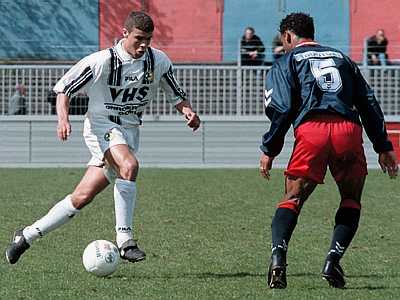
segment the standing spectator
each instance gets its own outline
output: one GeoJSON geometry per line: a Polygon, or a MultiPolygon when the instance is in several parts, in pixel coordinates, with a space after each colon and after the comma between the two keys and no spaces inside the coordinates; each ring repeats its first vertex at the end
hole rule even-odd
{"type": "Polygon", "coordinates": [[[17,84],[15,88],[16,88],[16,90],[12,97],[10,98],[8,106],[8,114],[11,115],[25,115],[26,113],[26,100],[25,98],[26,90],[25,86],[21,84],[17,84]]]}
{"type": "MultiPolygon", "coordinates": [[[[82,93],[78,93],[78,94],[70,99],[69,112],[70,115],[85,115],[88,107],[88,103],[89,99],[86,95],[82,93]]],[[[50,90],[47,95],[47,101],[50,105],[50,109],[51,115],[55,115],[57,114],[56,109],[56,100],[57,94],[52,90],[50,90]]]]}
{"type": "Polygon", "coordinates": [[[263,44],[260,38],[255,34],[255,30],[251,27],[247,27],[241,40],[240,52],[241,54],[241,64],[243,65],[258,66],[263,65],[264,61],[264,54],[265,49],[263,44]]]}
{"type": "Polygon", "coordinates": [[[371,65],[379,65],[386,66],[387,64],[388,57],[387,53],[387,49],[388,41],[386,37],[383,29],[378,29],[380,30],[377,30],[376,34],[370,37],[367,41],[367,54],[368,64],[371,65]]]}
{"type": "Polygon", "coordinates": [[[272,44],[272,48],[274,61],[276,60],[285,54],[285,51],[283,47],[283,43],[282,43],[280,34],[277,34],[274,38],[272,44]]]}

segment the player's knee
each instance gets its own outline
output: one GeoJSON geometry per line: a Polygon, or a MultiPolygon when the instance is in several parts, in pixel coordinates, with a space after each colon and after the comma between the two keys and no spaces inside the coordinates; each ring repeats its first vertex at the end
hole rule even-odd
{"type": "Polygon", "coordinates": [[[340,208],[350,208],[358,210],[361,210],[361,204],[359,200],[347,199],[342,199],[340,204],[340,208]]]}
{"type": "Polygon", "coordinates": [[[357,177],[350,180],[341,181],[337,182],[337,183],[340,193],[342,200],[343,198],[342,203],[346,204],[348,202],[354,201],[360,203],[365,180],[365,177],[357,177]]]}
{"type": "Polygon", "coordinates": [[[71,197],[71,201],[73,205],[76,209],[81,209],[92,201],[95,195],[89,191],[83,190],[75,190],[71,197]]]}
{"type": "Polygon", "coordinates": [[[349,199],[345,199],[343,200],[342,200],[339,208],[336,213],[335,220],[336,225],[345,225],[356,230],[357,230],[358,224],[359,223],[361,206],[359,202],[354,200],[349,199]]]}
{"type": "Polygon", "coordinates": [[[300,199],[298,198],[291,198],[289,199],[285,199],[281,202],[279,203],[277,207],[280,208],[284,208],[289,209],[293,211],[297,214],[299,214],[301,210],[302,204],[300,199]]]}
{"type": "Polygon", "coordinates": [[[139,168],[139,164],[137,160],[133,159],[128,159],[130,160],[125,160],[123,164],[120,166],[119,170],[119,174],[122,179],[134,181],[136,179],[138,172],[139,168]]]}

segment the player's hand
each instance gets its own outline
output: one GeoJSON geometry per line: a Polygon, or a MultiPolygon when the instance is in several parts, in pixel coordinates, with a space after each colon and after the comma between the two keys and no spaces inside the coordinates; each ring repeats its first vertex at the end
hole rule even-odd
{"type": "Polygon", "coordinates": [[[185,113],[185,117],[187,121],[187,126],[193,129],[193,131],[196,131],[199,127],[201,123],[201,121],[197,114],[191,110],[185,113]]]}
{"type": "Polygon", "coordinates": [[[69,121],[67,120],[59,120],[58,123],[57,130],[57,134],[60,140],[64,141],[67,140],[71,133],[71,125],[69,121]]]}
{"type": "Polygon", "coordinates": [[[398,169],[399,169],[396,155],[394,151],[388,151],[379,154],[379,158],[378,161],[381,168],[384,173],[388,172],[389,177],[393,179],[397,177],[398,173],[398,169]]]}
{"type": "Polygon", "coordinates": [[[270,179],[270,175],[269,171],[271,170],[274,157],[267,156],[267,155],[263,153],[260,158],[260,172],[261,176],[268,180],[270,179]]]}

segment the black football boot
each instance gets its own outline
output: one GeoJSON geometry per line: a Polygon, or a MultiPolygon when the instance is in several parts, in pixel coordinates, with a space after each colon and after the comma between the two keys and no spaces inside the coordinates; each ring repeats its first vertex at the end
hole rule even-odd
{"type": "Polygon", "coordinates": [[[21,256],[30,246],[23,235],[22,231],[24,230],[20,229],[14,232],[11,242],[7,248],[5,254],[6,259],[10,264],[14,264],[18,261],[21,256]]]}
{"type": "Polygon", "coordinates": [[[345,276],[343,270],[340,265],[338,261],[333,260],[329,259],[326,259],[322,272],[322,278],[328,281],[329,285],[334,288],[344,288],[345,284],[346,284],[344,277],[345,276]]]}
{"type": "Polygon", "coordinates": [[[273,289],[283,289],[287,287],[286,268],[287,264],[286,263],[286,253],[284,252],[279,253],[277,250],[277,253],[273,253],[271,256],[271,262],[269,266],[268,273],[267,283],[270,288],[273,289]]]}
{"type": "Polygon", "coordinates": [[[131,239],[123,243],[119,249],[121,258],[128,261],[133,263],[141,261],[145,259],[146,258],[146,254],[140,249],[139,248],[136,241],[132,239],[131,239]]]}

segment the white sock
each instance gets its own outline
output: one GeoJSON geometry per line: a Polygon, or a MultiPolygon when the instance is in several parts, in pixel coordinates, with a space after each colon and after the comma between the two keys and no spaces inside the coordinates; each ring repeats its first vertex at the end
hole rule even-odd
{"type": "Polygon", "coordinates": [[[115,212],[116,222],[116,241],[119,248],[122,244],[128,240],[133,238],[133,215],[135,206],[136,198],[136,182],[118,178],[115,180],[114,191],[115,212]]]}
{"type": "Polygon", "coordinates": [[[40,237],[44,236],[44,235],[68,222],[73,216],[79,213],[79,210],[74,207],[71,200],[71,195],[69,195],[52,207],[46,215],[31,225],[23,229],[23,234],[28,243],[31,244],[35,240],[40,237]]]}

